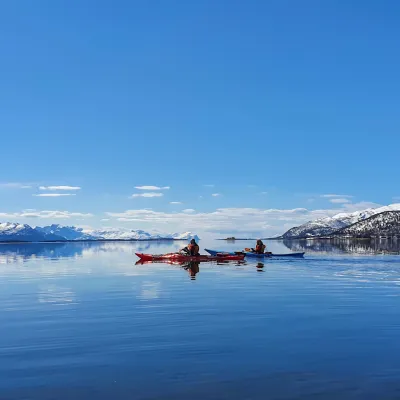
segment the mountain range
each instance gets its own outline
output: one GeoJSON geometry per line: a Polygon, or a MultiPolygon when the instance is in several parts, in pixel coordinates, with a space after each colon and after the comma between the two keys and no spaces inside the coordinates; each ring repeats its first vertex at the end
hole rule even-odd
{"type": "MultiPolygon", "coordinates": [[[[287,240],[298,239],[305,239],[325,237],[349,237],[368,238],[378,236],[400,236],[400,203],[377,208],[372,208],[351,213],[340,213],[330,217],[318,219],[290,229],[282,235],[274,238],[287,240]]],[[[42,227],[9,222],[0,223],[0,242],[39,242],[72,241],[135,241],[158,240],[189,240],[193,238],[199,240],[198,236],[190,232],[167,234],[156,232],[151,233],[141,230],[117,229],[111,228],[107,229],[89,230],[77,227],[54,224],[42,227]]]]}
{"type": "Polygon", "coordinates": [[[331,236],[342,236],[367,237],[383,235],[387,235],[387,232],[400,232],[400,227],[396,225],[397,217],[400,210],[400,204],[393,204],[387,206],[376,208],[371,208],[364,210],[351,213],[340,213],[331,217],[321,218],[290,229],[278,238],[283,239],[294,239],[313,238],[331,236]],[[379,218],[373,218],[379,215],[379,218]]]}
{"type": "Polygon", "coordinates": [[[169,234],[155,233],[149,233],[142,230],[114,229],[88,230],[72,226],[64,226],[56,224],[42,227],[36,226],[34,228],[26,224],[12,223],[10,222],[0,223],[0,242],[14,242],[18,241],[27,242],[67,241],[83,241],[116,240],[134,241],[143,240],[189,240],[193,238],[199,241],[199,237],[190,232],[169,234]]]}

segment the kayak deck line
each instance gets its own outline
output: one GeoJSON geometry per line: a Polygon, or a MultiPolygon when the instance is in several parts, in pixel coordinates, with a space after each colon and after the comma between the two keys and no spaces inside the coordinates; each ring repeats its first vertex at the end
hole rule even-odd
{"type": "Polygon", "coordinates": [[[221,251],[206,249],[204,250],[210,254],[210,255],[221,254],[228,254],[232,255],[237,254],[243,254],[247,257],[254,258],[275,258],[273,257],[280,258],[300,258],[304,257],[305,252],[286,253],[280,254],[268,252],[268,253],[259,254],[246,251],[242,252],[232,252],[224,251],[226,252],[221,251]]]}
{"type": "Polygon", "coordinates": [[[239,261],[244,259],[245,255],[243,254],[220,254],[208,255],[190,256],[177,253],[171,253],[158,255],[139,253],[135,253],[137,257],[141,260],[146,261],[161,261],[166,260],[182,262],[189,261],[239,261]]]}

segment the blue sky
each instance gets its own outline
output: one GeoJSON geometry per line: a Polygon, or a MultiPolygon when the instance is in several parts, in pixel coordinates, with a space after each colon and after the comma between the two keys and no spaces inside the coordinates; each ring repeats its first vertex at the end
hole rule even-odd
{"type": "Polygon", "coordinates": [[[399,201],[400,191],[396,182],[399,171],[398,152],[399,145],[400,55],[398,50],[400,3],[393,1],[198,1],[42,1],[35,2],[3,2],[0,6],[0,49],[2,56],[0,67],[0,124],[2,148],[0,162],[0,220],[16,220],[34,225],[55,222],[98,227],[103,225],[165,230],[236,231],[274,233],[313,217],[342,210],[352,210],[399,201]],[[170,187],[162,190],[134,189],[140,186],[170,187]],[[141,193],[159,193],[153,197],[131,197],[141,193]],[[71,186],[79,189],[47,189],[52,186],[71,186]],[[54,196],[36,196],[50,193],[54,196]]]}

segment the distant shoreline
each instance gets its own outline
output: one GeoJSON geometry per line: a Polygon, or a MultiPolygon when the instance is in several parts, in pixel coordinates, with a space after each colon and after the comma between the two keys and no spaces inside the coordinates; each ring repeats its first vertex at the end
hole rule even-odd
{"type": "Polygon", "coordinates": [[[334,236],[308,237],[286,238],[270,238],[266,240],[272,240],[293,241],[302,241],[306,240],[311,241],[325,241],[340,240],[338,241],[347,240],[390,240],[395,239],[395,240],[399,237],[395,235],[391,236],[377,236],[363,237],[351,236],[353,237],[347,236],[334,236]]]}
{"type": "Polygon", "coordinates": [[[114,242],[162,242],[185,241],[189,241],[189,239],[184,239],[166,238],[164,239],[97,239],[75,240],[66,240],[44,241],[23,241],[25,240],[17,241],[14,240],[10,241],[0,241],[0,245],[3,244],[21,244],[44,243],[50,243],[48,244],[57,243],[81,243],[114,242]]]}
{"type": "MultiPolygon", "coordinates": [[[[220,239],[216,239],[216,240],[223,241],[228,241],[232,242],[237,241],[255,241],[259,239],[255,238],[237,238],[233,239],[221,238],[220,239]]],[[[261,238],[261,240],[279,240],[282,238],[261,238]]]]}
{"type": "MultiPolygon", "coordinates": [[[[332,236],[310,237],[303,237],[285,238],[281,237],[267,238],[263,238],[260,240],[275,240],[288,241],[311,240],[355,240],[390,240],[400,238],[398,235],[391,235],[393,236],[387,235],[389,236],[379,236],[361,237],[352,236],[354,237],[346,236],[332,236]]],[[[216,239],[216,240],[233,242],[236,241],[252,240],[254,241],[259,239],[248,239],[238,238],[236,239],[216,239]]]]}

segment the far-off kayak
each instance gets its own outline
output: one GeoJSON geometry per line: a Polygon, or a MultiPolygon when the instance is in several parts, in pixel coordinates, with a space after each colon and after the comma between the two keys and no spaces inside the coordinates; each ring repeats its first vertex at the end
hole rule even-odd
{"type": "MultiPolygon", "coordinates": [[[[268,258],[273,257],[280,258],[282,257],[287,258],[301,258],[304,256],[305,252],[288,253],[280,254],[274,253],[270,253],[268,252],[263,254],[259,254],[251,252],[243,252],[242,255],[243,253],[246,257],[255,258],[268,258]]],[[[207,249],[204,250],[210,254],[210,255],[221,254],[228,254],[233,255],[240,254],[240,252],[226,252],[207,249]]]]}
{"type": "Polygon", "coordinates": [[[216,253],[212,255],[189,256],[177,253],[173,253],[157,255],[138,253],[134,253],[143,261],[164,261],[166,260],[179,262],[202,261],[240,261],[244,259],[245,255],[243,254],[226,254],[228,253],[218,254],[216,253]]]}

